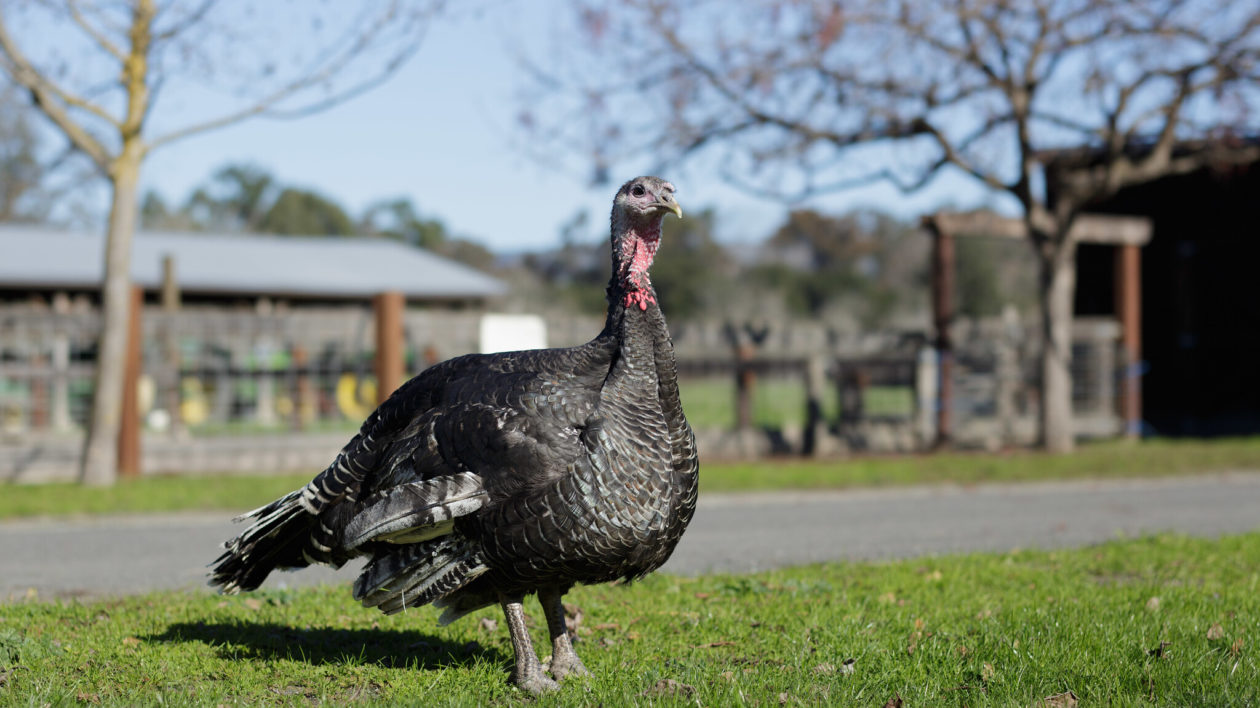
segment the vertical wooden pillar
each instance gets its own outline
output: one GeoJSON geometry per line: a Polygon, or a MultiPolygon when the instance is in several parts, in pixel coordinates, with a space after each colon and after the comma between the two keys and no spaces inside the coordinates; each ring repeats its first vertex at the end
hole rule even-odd
{"type": "Polygon", "coordinates": [[[802,453],[806,456],[816,456],[822,452],[822,441],[826,433],[825,419],[822,402],[826,383],[826,360],[822,354],[811,354],[807,360],[804,371],[806,394],[805,428],[803,436],[802,453]]]}
{"type": "Polygon", "coordinates": [[[181,297],[176,274],[176,265],[174,256],[168,254],[163,257],[162,264],[161,306],[165,319],[166,325],[162,334],[166,364],[164,405],[169,415],[169,430],[172,435],[178,435],[182,429],[181,396],[181,356],[178,339],[175,329],[175,321],[181,306],[181,297]]]}
{"type": "Polygon", "coordinates": [[[952,366],[953,354],[950,330],[954,314],[953,296],[955,273],[955,256],[954,237],[930,219],[927,223],[933,238],[931,276],[935,343],[938,359],[937,372],[938,376],[936,422],[936,447],[948,446],[952,434],[950,415],[952,404],[952,366]]]}
{"type": "Polygon", "coordinates": [[[756,382],[756,373],[752,365],[756,350],[751,344],[737,344],[735,351],[736,364],[735,369],[736,401],[736,429],[742,431],[751,429],[753,424],[753,401],[756,382]]]}
{"type": "Polygon", "coordinates": [[[293,430],[302,430],[304,423],[304,418],[308,409],[312,405],[313,395],[306,369],[308,362],[308,356],[304,346],[297,344],[291,347],[291,369],[294,374],[291,393],[293,404],[291,414],[291,422],[293,430]]]}
{"type": "Polygon", "coordinates": [[[120,477],[129,478],[139,477],[141,470],[140,422],[138,391],[142,363],[141,320],[143,304],[143,288],[133,285],[131,289],[129,309],[127,342],[122,397],[122,406],[118,446],[118,471],[120,477]]]}
{"type": "Polygon", "coordinates": [[[404,371],[403,350],[403,315],[405,307],[405,298],[401,291],[388,291],[377,294],[374,299],[376,338],[375,372],[377,380],[377,404],[384,402],[403,382],[404,371]]]}
{"type": "Polygon", "coordinates": [[[1140,437],[1142,412],[1141,389],[1141,273],[1140,245],[1124,244],[1116,247],[1115,262],[1115,310],[1121,326],[1121,360],[1122,372],[1120,391],[1120,412],[1124,425],[1126,437],[1140,437]]]}

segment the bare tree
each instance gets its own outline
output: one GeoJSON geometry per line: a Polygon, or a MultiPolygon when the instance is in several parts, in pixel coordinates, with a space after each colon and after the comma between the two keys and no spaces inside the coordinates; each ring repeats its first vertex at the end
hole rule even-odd
{"type": "Polygon", "coordinates": [[[104,258],[103,327],[98,355],[92,413],[81,465],[81,481],[91,484],[110,484],[115,480],[132,238],[137,218],[137,190],[143,161],[152,151],[169,143],[257,116],[298,117],[331,107],[383,82],[417,49],[419,34],[441,2],[428,0],[325,4],[133,0],[114,2],[82,0],[0,0],[0,67],[30,94],[31,101],[77,150],[87,155],[108,181],[112,193],[104,258]],[[168,112],[162,96],[172,94],[190,102],[198,92],[212,92],[217,114],[196,116],[184,124],[159,122],[168,112]]]}
{"type": "Polygon", "coordinates": [[[1260,154],[1252,137],[1260,128],[1255,109],[1260,68],[1260,5],[1254,0],[856,0],[848,2],[770,0],[750,3],[632,1],[576,4],[579,41],[557,45],[579,54],[581,61],[551,61],[532,69],[540,80],[520,121],[545,137],[579,146],[599,174],[610,164],[651,155],[657,161],[692,160],[752,192],[793,199],[885,180],[908,192],[923,188],[944,172],[965,174],[1017,203],[1038,262],[1044,345],[1042,360],[1042,440],[1050,451],[1072,449],[1069,363],[1076,246],[1071,227],[1083,208],[1125,186],[1214,164],[1255,160],[1260,154]],[[559,75],[549,66],[574,67],[559,75]]]}

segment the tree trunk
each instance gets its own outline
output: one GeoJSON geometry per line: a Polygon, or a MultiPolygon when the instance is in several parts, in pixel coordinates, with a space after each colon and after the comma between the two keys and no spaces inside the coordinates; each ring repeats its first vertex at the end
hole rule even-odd
{"type": "Polygon", "coordinates": [[[1070,453],[1074,447],[1072,404],[1071,355],[1071,336],[1076,273],[1075,260],[1075,242],[1065,239],[1059,245],[1040,255],[1040,290],[1039,294],[1043,334],[1041,404],[1041,441],[1044,448],[1051,453],[1070,453]]]}
{"type": "Polygon", "coordinates": [[[117,448],[121,414],[122,392],[130,298],[130,260],[138,207],[137,197],[138,183],[143,150],[138,139],[126,143],[112,166],[110,177],[113,194],[104,254],[105,267],[102,294],[102,329],[98,346],[92,409],[79,472],[81,482],[88,485],[103,486],[113,485],[117,477],[117,448]]]}

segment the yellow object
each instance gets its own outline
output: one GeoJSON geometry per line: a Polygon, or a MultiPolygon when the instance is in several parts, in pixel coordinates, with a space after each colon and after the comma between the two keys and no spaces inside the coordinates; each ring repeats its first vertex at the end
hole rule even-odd
{"type": "Polygon", "coordinates": [[[335,398],[339,411],[349,420],[361,420],[367,417],[375,408],[377,389],[375,379],[366,378],[361,381],[353,374],[347,373],[340,376],[336,385],[335,398]]]}

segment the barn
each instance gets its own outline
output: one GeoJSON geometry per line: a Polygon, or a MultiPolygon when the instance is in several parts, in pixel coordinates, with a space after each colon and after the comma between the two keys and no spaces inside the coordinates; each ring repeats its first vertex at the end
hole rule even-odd
{"type": "MultiPolygon", "coordinates": [[[[377,402],[376,339],[383,310],[388,310],[401,339],[389,346],[401,359],[394,369],[401,375],[418,372],[429,362],[478,349],[484,313],[504,301],[507,285],[492,276],[427,251],[386,239],[140,232],[134,239],[131,276],[138,301],[134,357],[139,368],[135,419],[144,427],[144,472],[312,467],[329,457],[377,402]]],[[[72,471],[91,398],[96,343],[100,332],[99,298],[105,238],[100,234],[15,225],[0,226],[0,478],[15,480],[47,479],[72,471]]]]}

